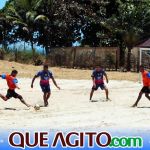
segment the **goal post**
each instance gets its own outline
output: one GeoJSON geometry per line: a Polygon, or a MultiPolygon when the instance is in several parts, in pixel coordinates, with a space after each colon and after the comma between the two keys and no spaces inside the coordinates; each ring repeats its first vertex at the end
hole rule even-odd
{"type": "MultiPolygon", "coordinates": [[[[150,48],[140,48],[139,51],[139,65],[143,65],[148,71],[150,68],[150,48]]],[[[139,72],[139,82],[141,82],[141,76],[139,72]]]]}
{"type": "Polygon", "coordinates": [[[144,67],[148,66],[149,69],[150,67],[149,68],[150,62],[150,48],[140,48],[140,60],[139,64],[142,65],[146,66],[144,67]],[[148,63],[148,64],[147,65],[147,63],[148,63]]]}

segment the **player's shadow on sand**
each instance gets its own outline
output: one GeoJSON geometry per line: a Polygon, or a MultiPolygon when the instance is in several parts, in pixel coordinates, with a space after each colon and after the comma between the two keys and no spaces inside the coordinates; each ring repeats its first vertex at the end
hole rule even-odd
{"type": "Polygon", "coordinates": [[[136,107],[139,108],[149,108],[150,110],[150,107],[146,107],[144,106],[142,107],[136,107]]]}
{"type": "Polygon", "coordinates": [[[97,100],[96,99],[89,101],[94,103],[98,102],[107,102],[107,100],[105,99],[101,99],[97,100]]]}
{"type": "Polygon", "coordinates": [[[89,101],[93,103],[100,102],[98,100],[91,100],[89,101]]]}
{"type": "Polygon", "coordinates": [[[20,109],[22,108],[18,109],[19,108],[10,108],[6,107],[6,108],[0,110],[2,110],[15,111],[25,110],[29,110],[29,108],[20,109]]]}
{"type": "Polygon", "coordinates": [[[4,108],[4,110],[11,110],[16,111],[18,109],[12,108],[4,108]]]}

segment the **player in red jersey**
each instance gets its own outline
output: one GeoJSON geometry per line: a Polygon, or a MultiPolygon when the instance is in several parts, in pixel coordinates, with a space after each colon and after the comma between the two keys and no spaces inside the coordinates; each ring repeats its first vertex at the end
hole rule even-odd
{"type": "Polygon", "coordinates": [[[144,70],[144,68],[141,64],[140,69],[140,71],[142,75],[143,82],[143,86],[136,101],[132,107],[137,107],[137,105],[142,97],[143,94],[145,94],[145,96],[149,101],[150,99],[150,95],[149,97],[150,91],[150,77],[147,75],[149,75],[148,71],[144,70]]]}
{"type": "Polygon", "coordinates": [[[8,88],[6,96],[3,96],[1,93],[0,96],[4,101],[6,101],[11,98],[13,97],[14,98],[19,99],[22,103],[28,107],[30,107],[30,105],[26,103],[22,96],[15,92],[16,87],[18,89],[20,89],[18,85],[17,86],[18,80],[17,81],[16,77],[18,73],[18,72],[17,70],[13,70],[10,75],[4,74],[0,75],[1,78],[6,80],[7,82],[7,83],[9,90],[8,88]]]}

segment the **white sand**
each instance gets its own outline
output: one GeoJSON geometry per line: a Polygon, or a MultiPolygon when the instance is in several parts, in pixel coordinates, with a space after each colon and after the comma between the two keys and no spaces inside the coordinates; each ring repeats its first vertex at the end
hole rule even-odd
{"type": "MultiPolygon", "coordinates": [[[[97,90],[94,95],[93,100],[98,102],[89,102],[89,94],[92,83],[90,80],[57,80],[58,84],[61,86],[62,90],[57,90],[52,83],[52,95],[49,101],[49,108],[41,108],[40,111],[35,111],[32,107],[29,111],[24,105],[21,104],[19,100],[11,99],[6,102],[0,100],[0,128],[8,129],[17,128],[24,128],[31,129],[35,128],[62,129],[84,129],[109,128],[122,128],[126,127],[135,128],[149,128],[150,122],[150,103],[143,95],[143,98],[139,104],[139,108],[133,108],[129,107],[135,102],[142,85],[138,83],[131,82],[127,81],[110,81],[108,86],[110,93],[111,102],[105,102],[105,95],[104,91],[97,90]],[[14,108],[17,110],[6,110],[6,108],[14,108]]],[[[35,81],[34,89],[30,88],[31,79],[19,79],[21,89],[16,91],[21,94],[28,103],[33,104],[43,104],[42,95],[38,80],[35,81]]],[[[6,94],[7,86],[5,80],[0,80],[0,93],[6,94]]]]}

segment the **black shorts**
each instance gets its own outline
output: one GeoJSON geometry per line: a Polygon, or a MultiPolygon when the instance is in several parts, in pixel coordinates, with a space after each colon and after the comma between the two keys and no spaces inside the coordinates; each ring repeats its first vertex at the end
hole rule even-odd
{"type": "Polygon", "coordinates": [[[9,99],[13,97],[13,98],[17,98],[22,99],[22,96],[15,92],[15,90],[8,89],[6,97],[8,98],[6,99],[9,99]]]}
{"type": "Polygon", "coordinates": [[[146,93],[150,93],[150,90],[148,86],[144,86],[141,90],[141,92],[146,93]]]}
{"type": "Polygon", "coordinates": [[[43,93],[47,93],[51,92],[50,85],[40,85],[43,92],[43,93]]]}
{"type": "Polygon", "coordinates": [[[101,88],[101,90],[107,89],[106,88],[105,84],[96,84],[96,87],[93,86],[92,89],[94,90],[98,90],[98,88],[101,88]]]}

